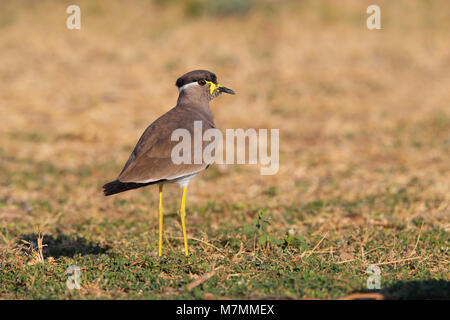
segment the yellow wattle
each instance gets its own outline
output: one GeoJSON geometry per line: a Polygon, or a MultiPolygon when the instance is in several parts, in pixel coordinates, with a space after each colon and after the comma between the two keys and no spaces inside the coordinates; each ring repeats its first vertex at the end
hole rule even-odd
{"type": "Polygon", "coordinates": [[[208,81],[206,82],[210,84],[210,94],[212,95],[215,90],[220,87],[220,85],[216,85],[216,84],[210,81],[208,81]]]}

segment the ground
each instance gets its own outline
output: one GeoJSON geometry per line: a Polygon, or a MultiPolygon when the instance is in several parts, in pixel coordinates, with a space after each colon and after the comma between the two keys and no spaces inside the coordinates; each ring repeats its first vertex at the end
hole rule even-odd
{"type": "Polygon", "coordinates": [[[0,297],[4,299],[125,299],[304,298],[337,299],[356,293],[376,293],[385,298],[449,298],[450,102],[450,3],[446,1],[376,1],[381,5],[382,31],[366,29],[367,7],[374,1],[215,1],[76,1],[82,9],[82,30],[69,30],[65,27],[66,7],[75,1],[23,1],[3,1],[0,6],[0,297]],[[222,96],[212,103],[217,128],[280,128],[280,171],[274,176],[261,176],[258,165],[214,165],[190,183],[187,204],[187,228],[191,254],[185,258],[178,208],[181,194],[176,184],[164,188],[165,223],[163,257],[157,256],[158,238],[157,186],[136,190],[105,198],[100,187],[117,176],[145,127],[176,103],[177,91],[174,85],[177,76],[196,68],[212,69],[222,83],[238,92],[235,96],[222,96]],[[71,264],[80,267],[80,289],[69,289],[66,282],[72,278],[66,271],[71,264]],[[370,289],[367,285],[371,270],[380,271],[380,289],[370,289]]]}

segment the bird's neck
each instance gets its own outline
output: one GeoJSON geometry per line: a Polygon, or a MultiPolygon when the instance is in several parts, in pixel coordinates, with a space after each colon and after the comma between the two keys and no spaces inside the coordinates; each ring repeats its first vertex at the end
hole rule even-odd
{"type": "Polygon", "coordinates": [[[181,91],[178,97],[177,104],[177,106],[184,107],[190,107],[194,106],[197,108],[204,109],[204,111],[210,111],[209,103],[211,99],[207,96],[194,96],[187,94],[183,91],[181,91]]]}
{"type": "Polygon", "coordinates": [[[210,123],[214,123],[214,116],[210,108],[209,103],[210,99],[207,97],[199,99],[197,97],[194,99],[190,98],[190,96],[185,94],[181,92],[178,98],[177,107],[182,108],[190,109],[192,112],[202,114],[205,119],[209,119],[210,123]]]}

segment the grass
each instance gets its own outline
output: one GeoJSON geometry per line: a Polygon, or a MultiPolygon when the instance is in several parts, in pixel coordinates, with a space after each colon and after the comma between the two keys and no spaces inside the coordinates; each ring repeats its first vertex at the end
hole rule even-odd
{"type": "MultiPolygon", "coordinates": [[[[82,298],[158,299],[162,298],[191,299],[218,298],[338,298],[353,292],[366,292],[367,266],[374,264],[379,265],[382,271],[383,295],[394,298],[447,298],[449,287],[447,265],[449,241],[447,232],[428,223],[423,219],[415,219],[406,224],[395,218],[386,223],[386,219],[399,209],[420,201],[415,194],[400,190],[351,201],[336,199],[317,201],[275,210],[269,208],[259,209],[233,205],[219,206],[215,203],[209,203],[202,207],[189,207],[189,226],[191,255],[186,258],[182,252],[182,239],[176,210],[169,211],[166,216],[166,229],[163,258],[157,256],[156,219],[143,210],[132,209],[136,201],[117,200],[103,210],[121,212],[124,216],[105,217],[101,219],[90,218],[68,226],[52,222],[56,231],[43,237],[45,263],[38,262],[37,233],[23,234],[24,225],[5,224],[0,230],[3,240],[11,249],[2,253],[1,294],[3,298],[43,298],[47,299],[82,298]],[[367,210],[373,212],[367,218],[366,225],[356,229],[348,224],[340,230],[325,228],[313,220],[318,216],[325,216],[337,208],[344,210],[349,220],[362,219],[360,212],[367,210]],[[69,290],[66,285],[67,277],[66,270],[72,264],[81,268],[81,290],[69,290]],[[212,277],[192,289],[188,286],[198,277],[212,272],[212,277]],[[287,227],[305,225],[305,231],[297,232],[287,227]],[[274,223],[274,216],[280,216],[287,221],[274,223]]],[[[33,204],[33,212],[50,211],[47,201],[33,204]]],[[[440,203],[432,203],[429,208],[435,208],[440,203]]],[[[3,206],[12,200],[2,200],[3,206]]],[[[24,204],[14,203],[18,208],[24,204]]]]}
{"type": "Polygon", "coordinates": [[[0,162],[0,299],[140,299],[303,298],[338,299],[354,293],[376,292],[393,299],[449,298],[450,286],[449,272],[450,131],[448,59],[450,18],[447,1],[402,1],[381,3],[383,31],[368,31],[365,27],[367,1],[284,1],[279,6],[270,1],[223,1],[210,8],[207,1],[136,1],[126,5],[119,1],[89,1],[80,1],[83,28],[79,31],[65,30],[65,3],[44,0],[35,6],[24,0],[0,4],[0,162]],[[117,176],[144,127],[172,106],[176,100],[175,78],[188,70],[201,67],[214,70],[223,84],[237,91],[237,96],[219,98],[212,106],[218,128],[280,128],[280,170],[275,176],[261,176],[256,166],[212,166],[189,185],[187,208],[187,225],[191,255],[185,258],[178,208],[181,194],[176,186],[167,186],[164,196],[165,222],[163,257],[158,258],[157,188],[150,187],[107,198],[101,195],[101,186],[117,176]],[[381,271],[381,290],[367,289],[368,266],[377,265],[381,271]],[[68,266],[80,267],[80,290],[71,290],[66,286],[68,266]]]}
{"type": "Polygon", "coordinates": [[[75,228],[75,233],[67,236],[58,234],[43,239],[49,245],[44,250],[46,256],[54,257],[43,264],[39,263],[29,265],[25,263],[30,256],[26,249],[3,257],[2,292],[3,298],[65,298],[72,297],[95,298],[180,298],[231,297],[235,298],[262,297],[282,297],[337,298],[353,291],[365,291],[366,271],[368,264],[379,263],[382,271],[383,293],[404,298],[433,297],[444,297],[448,292],[447,270],[439,266],[448,245],[448,238],[444,232],[435,231],[423,232],[420,236],[428,245],[416,245],[419,235],[410,230],[404,230],[400,227],[384,228],[379,227],[348,233],[344,238],[340,232],[329,232],[324,240],[320,235],[297,236],[287,235],[278,237],[279,245],[255,243],[253,236],[240,230],[227,236],[219,236],[209,242],[191,241],[192,256],[187,258],[176,248],[181,246],[180,240],[175,237],[168,240],[165,257],[160,259],[155,256],[156,246],[151,244],[148,235],[149,226],[144,223],[136,224],[123,221],[107,221],[96,225],[97,236],[123,245],[113,248],[106,244],[99,244],[86,239],[90,236],[81,225],[75,228]],[[74,263],[82,269],[82,290],[69,291],[65,285],[65,270],[74,263]],[[186,287],[197,276],[210,272],[213,265],[216,273],[210,280],[190,291],[186,287]],[[429,293],[417,292],[414,284],[419,282],[430,283],[429,293]],[[129,232],[134,236],[113,237],[116,233],[123,235],[129,232]],[[414,273],[414,281],[409,280],[414,273]]]}

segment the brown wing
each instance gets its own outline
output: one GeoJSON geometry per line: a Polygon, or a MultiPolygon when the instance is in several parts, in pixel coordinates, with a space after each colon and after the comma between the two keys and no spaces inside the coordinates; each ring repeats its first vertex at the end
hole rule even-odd
{"type": "MultiPolygon", "coordinates": [[[[198,164],[181,164],[177,165],[172,162],[171,156],[172,150],[180,141],[171,141],[171,136],[173,131],[179,128],[187,129],[191,134],[191,145],[193,148],[194,130],[194,121],[202,121],[202,130],[204,131],[214,127],[214,123],[203,114],[187,108],[175,107],[152,123],[145,131],[139,140],[118,178],[122,182],[147,182],[161,180],[172,180],[180,177],[198,172],[206,168],[208,164],[204,163],[198,164]]],[[[209,142],[203,142],[204,149],[209,142]]]]}

